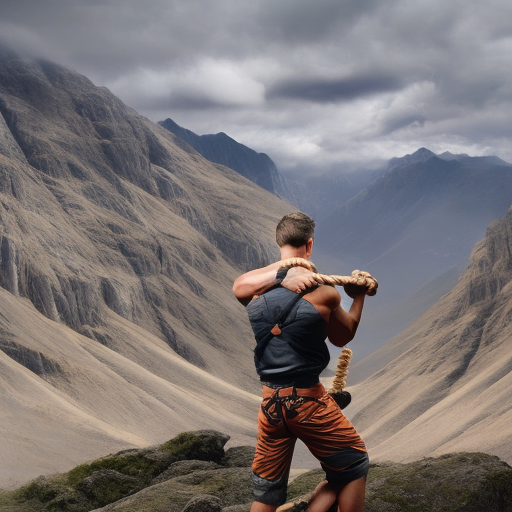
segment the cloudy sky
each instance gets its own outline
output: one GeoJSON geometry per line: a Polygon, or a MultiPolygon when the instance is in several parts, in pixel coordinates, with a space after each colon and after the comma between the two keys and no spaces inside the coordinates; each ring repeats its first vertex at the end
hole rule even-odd
{"type": "Polygon", "coordinates": [[[512,2],[508,0],[386,0],[112,0],[0,0],[0,37],[15,49],[33,52],[88,76],[95,84],[105,86],[140,113],[155,121],[169,118],[199,134],[223,132],[254,149],[267,153],[284,173],[306,171],[312,173],[374,165],[376,161],[404,155],[424,146],[437,153],[445,151],[475,155],[497,155],[512,163],[512,2]]]}

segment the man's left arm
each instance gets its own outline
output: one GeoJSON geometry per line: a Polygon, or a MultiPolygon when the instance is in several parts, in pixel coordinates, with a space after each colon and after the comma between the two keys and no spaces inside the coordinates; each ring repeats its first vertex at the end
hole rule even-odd
{"type": "Polygon", "coordinates": [[[239,302],[246,306],[252,299],[256,295],[258,295],[278,284],[277,272],[280,266],[280,262],[276,262],[268,266],[253,270],[241,275],[234,281],[232,290],[239,302]]]}
{"type": "Polygon", "coordinates": [[[355,296],[349,311],[345,311],[339,302],[335,306],[331,311],[328,324],[328,338],[336,347],[342,347],[353,339],[358,328],[362,313],[366,294],[364,293],[355,296]]]}

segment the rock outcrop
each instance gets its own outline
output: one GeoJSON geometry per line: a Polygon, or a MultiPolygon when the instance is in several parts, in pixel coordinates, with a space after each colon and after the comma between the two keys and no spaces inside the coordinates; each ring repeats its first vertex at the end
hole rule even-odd
{"type": "MultiPolygon", "coordinates": [[[[68,473],[39,478],[15,491],[0,493],[1,503],[11,512],[46,510],[73,512],[147,512],[249,512],[253,497],[250,470],[254,449],[242,447],[246,454],[245,459],[238,458],[239,465],[232,466],[227,449],[222,457],[219,451],[204,450],[208,438],[216,446],[223,446],[227,438],[224,434],[214,431],[184,432],[164,445],[114,454],[77,467],[68,473]],[[200,460],[183,458],[198,455],[200,460]]],[[[369,512],[395,511],[412,512],[419,510],[456,510],[462,512],[501,511],[506,512],[512,499],[512,468],[498,458],[481,453],[456,453],[434,458],[426,458],[406,464],[392,463],[371,464],[368,476],[365,509],[369,512]]],[[[304,510],[313,490],[325,477],[324,471],[317,469],[298,476],[288,487],[288,501],[298,505],[291,512],[304,510]]]]}

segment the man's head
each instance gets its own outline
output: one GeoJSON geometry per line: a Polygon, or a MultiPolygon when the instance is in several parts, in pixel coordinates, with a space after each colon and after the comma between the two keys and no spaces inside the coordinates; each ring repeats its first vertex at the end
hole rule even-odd
{"type": "Polygon", "coordinates": [[[279,247],[290,245],[293,247],[298,248],[306,245],[310,239],[312,240],[314,236],[315,222],[308,216],[301,212],[297,212],[286,215],[282,218],[278,224],[276,230],[276,241],[279,247]]]}

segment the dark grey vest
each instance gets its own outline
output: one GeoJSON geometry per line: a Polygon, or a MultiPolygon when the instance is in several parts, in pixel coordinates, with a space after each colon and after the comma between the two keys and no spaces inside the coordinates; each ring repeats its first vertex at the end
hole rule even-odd
{"type": "MultiPolygon", "coordinates": [[[[319,376],[329,362],[330,356],[325,342],[327,335],[327,324],[312,304],[301,298],[295,304],[287,318],[281,325],[281,333],[271,338],[266,345],[260,357],[255,351],[255,365],[261,381],[276,386],[287,385],[295,385],[299,387],[307,387],[316,384],[319,380],[319,376]]],[[[282,287],[277,287],[252,300],[246,308],[255,337],[257,343],[264,341],[286,307],[295,297],[295,293],[282,287]]]]}

